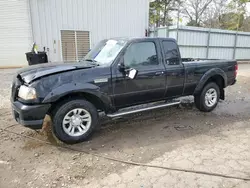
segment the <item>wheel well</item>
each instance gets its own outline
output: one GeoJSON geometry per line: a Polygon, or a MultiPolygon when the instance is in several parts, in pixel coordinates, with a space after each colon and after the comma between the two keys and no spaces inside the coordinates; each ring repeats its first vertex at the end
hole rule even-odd
{"type": "Polygon", "coordinates": [[[94,105],[97,109],[98,110],[104,111],[105,109],[104,103],[96,96],[92,94],[86,93],[82,93],[83,92],[79,93],[75,93],[66,95],[60,98],[55,102],[53,102],[51,108],[49,110],[48,114],[51,115],[54,110],[66,102],[71,100],[74,99],[84,99],[88,101],[94,105]]]}
{"type": "Polygon", "coordinates": [[[216,83],[219,87],[220,91],[220,99],[224,100],[225,98],[225,91],[224,93],[225,83],[224,78],[220,75],[216,75],[214,76],[213,76],[207,80],[208,81],[204,84],[204,88],[208,83],[212,82],[216,83]]]}
{"type": "Polygon", "coordinates": [[[216,75],[211,77],[210,77],[204,85],[204,86],[211,82],[214,82],[219,86],[220,90],[224,89],[225,88],[225,84],[224,79],[221,75],[216,75]]]}

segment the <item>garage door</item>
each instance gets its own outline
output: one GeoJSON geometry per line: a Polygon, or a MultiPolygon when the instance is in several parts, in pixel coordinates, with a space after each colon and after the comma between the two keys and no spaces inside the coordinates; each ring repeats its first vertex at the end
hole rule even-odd
{"type": "Polygon", "coordinates": [[[81,60],[88,52],[90,47],[89,32],[87,31],[78,31],[66,30],[62,30],[61,33],[62,48],[62,52],[63,60],[66,61],[74,61],[81,60]]]}
{"type": "Polygon", "coordinates": [[[28,0],[0,0],[0,42],[1,46],[0,51],[1,49],[0,56],[0,67],[4,67],[21,66],[27,65],[26,57],[25,56],[25,52],[30,51],[32,46],[32,39],[31,24],[29,16],[29,7],[28,0]]]}

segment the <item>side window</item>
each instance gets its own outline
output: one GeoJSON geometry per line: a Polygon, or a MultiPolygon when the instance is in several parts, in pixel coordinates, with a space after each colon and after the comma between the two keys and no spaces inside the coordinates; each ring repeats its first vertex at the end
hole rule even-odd
{"type": "Polygon", "coordinates": [[[179,65],[180,63],[180,58],[178,52],[178,47],[176,43],[172,41],[163,41],[163,45],[165,58],[165,63],[169,65],[179,65]]]}
{"type": "Polygon", "coordinates": [[[130,68],[135,68],[139,66],[152,66],[159,65],[158,59],[157,56],[155,44],[152,42],[137,42],[139,43],[134,43],[129,46],[126,51],[124,55],[124,62],[125,66],[132,67],[130,68]]]}

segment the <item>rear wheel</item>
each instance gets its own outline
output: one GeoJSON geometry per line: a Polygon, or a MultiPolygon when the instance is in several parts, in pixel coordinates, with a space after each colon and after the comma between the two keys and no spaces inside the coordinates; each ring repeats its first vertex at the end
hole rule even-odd
{"type": "Polygon", "coordinates": [[[98,125],[98,113],[94,105],[89,102],[85,100],[81,100],[77,99],[78,100],[72,100],[67,102],[63,104],[57,109],[56,109],[52,118],[53,122],[53,129],[54,133],[58,139],[64,142],[69,144],[73,144],[88,140],[94,131],[96,126],[98,125]]]}
{"type": "Polygon", "coordinates": [[[200,94],[195,96],[195,104],[198,109],[204,112],[209,112],[213,110],[214,110],[218,103],[220,96],[220,90],[217,84],[213,82],[209,83],[205,86],[200,94]]]}

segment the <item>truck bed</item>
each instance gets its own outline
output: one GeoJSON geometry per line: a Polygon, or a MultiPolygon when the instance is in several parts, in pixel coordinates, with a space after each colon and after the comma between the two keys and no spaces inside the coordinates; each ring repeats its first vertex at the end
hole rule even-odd
{"type": "Polygon", "coordinates": [[[185,69],[186,75],[186,81],[189,82],[193,80],[196,80],[198,83],[200,79],[201,79],[205,72],[209,71],[209,70],[218,68],[222,70],[226,75],[227,79],[227,83],[226,86],[233,84],[235,81],[235,66],[237,65],[237,61],[235,60],[218,60],[220,59],[214,60],[209,59],[203,60],[197,60],[190,58],[184,58],[183,64],[185,69]]]}

